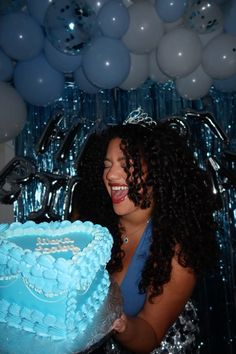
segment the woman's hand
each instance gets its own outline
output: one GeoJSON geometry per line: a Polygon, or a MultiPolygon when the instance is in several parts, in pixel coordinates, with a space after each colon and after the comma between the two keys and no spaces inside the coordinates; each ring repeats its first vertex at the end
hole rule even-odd
{"type": "Polygon", "coordinates": [[[128,328],[127,327],[128,320],[125,314],[122,314],[121,317],[115,320],[112,326],[112,330],[117,333],[121,333],[126,332],[124,331],[128,328]]]}
{"type": "Polygon", "coordinates": [[[114,335],[117,341],[121,343],[123,347],[130,351],[137,353],[148,353],[156,347],[157,341],[153,329],[141,318],[137,317],[128,317],[123,313],[119,318],[114,321],[112,327],[114,335]],[[137,336],[137,332],[142,334],[137,336]],[[141,343],[137,346],[137,341],[141,343]]]}

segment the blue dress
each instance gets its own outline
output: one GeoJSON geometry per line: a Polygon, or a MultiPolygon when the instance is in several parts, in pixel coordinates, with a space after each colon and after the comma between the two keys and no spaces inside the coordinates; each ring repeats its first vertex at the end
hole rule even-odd
{"type": "Polygon", "coordinates": [[[124,306],[124,313],[130,316],[134,316],[138,314],[142,308],[145,302],[146,298],[146,294],[140,294],[138,286],[141,279],[142,270],[147,259],[151,242],[151,222],[149,222],[146,227],[129,265],[128,269],[120,287],[123,298],[124,306]]]}
{"type": "MultiPolygon", "coordinates": [[[[199,353],[199,348],[196,340],[199,334],[198,319],[196,310],[191,301],[188,301],[183,311],[174,324],[172,325],[158,348],[151,352],[151,354],[188,354],[192,353],[196,354],[199,353]]],[[[141,273],[148,255],[151,242],[151,233],[152,227],[151,222],[149,222],[142,236],[130,263],[128,269],[120,287],[123,296],[124,308],[124,313],[130,316],[134,316],[138,314],[142,308],[145,302],[146,294],[140,294],[139,291],[138,285],[141,278],[141,273]]],[[[103,350],[97,351],[100,353],[121,354],[132,353],[121,347],[112,337],[103,347],[103,350]]]]}

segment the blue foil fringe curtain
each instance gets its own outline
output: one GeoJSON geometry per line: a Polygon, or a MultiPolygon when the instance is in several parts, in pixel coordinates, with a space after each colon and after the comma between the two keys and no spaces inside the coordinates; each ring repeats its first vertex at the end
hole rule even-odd
{"type": "MultiPolygon", "coordinates": [[[[38,171],[44,171],[61,175],[72,176],[76,174],[75,169],[77,160],[88,134],[95,129],[99,129],[107,125],[121,123],[130,112],[140,106],[150,115],[160,120],[174,115],[181,117],[184,109],[192,109],[202,112],[211,112],[216,121],[230,139],[226,149],[236,153],[236,94],[229,94],[217,92],[212,88],[207,96],[201,100],[193,101],[188,101],[179,97],[172,83],[158,85],[152,82],[147,82],[137,90],[131,91],[125,91],[118,89],[102,91],[95,95],[86,94],[78,89],[72,82],[67,82],[63,96],[54,104],[48,107],[42,107],[28,106],[29,111],[27,123],[21,135],[16,139],[16,155],[26,157],[35,162],[38,171]],[[35,146],[47,123],[58,109],[64,111],[63,130],[67,131],[76,118],[82,123],[82,128],[76,138],[66,160],[62,162],[58,162],[55,157],[60,143],[60,139],[55,139],[44,154],[38,154],[35,150],[35,146]]],[[[216,273],[201,280],[196,290],[196,297],[198,304],[201,321],[201,341],[202,353],[211,354],[231,354],[236,353],[236,281],[235,276],[236,254],[236,191],[234,187],[222,189],[222,193],[224,208],[216,214],[216,218],[220,225],[218,240],[220,248],[220,257],[216,273]]],[[[200,164],[204,167],[209,156],[213,156],[220,161],[225,146],[209,127],[196,119],[194,122],[189,121],[191,128],[190,143],[194,149],[200,164]]],[[[15,206],[15,215],[17,220],[22,222],[26,220],[30,212],[38,210],[42,205],[43,184],[32,181],[32,183],[25,185],[15,206]]],[[[55,210],[63,216],[65,195],[66,191],[62,188],[55,202],[55,210]]],[[[226,166],[230,171],[235,172],[235,162],[229,161],[226,166]]]]}

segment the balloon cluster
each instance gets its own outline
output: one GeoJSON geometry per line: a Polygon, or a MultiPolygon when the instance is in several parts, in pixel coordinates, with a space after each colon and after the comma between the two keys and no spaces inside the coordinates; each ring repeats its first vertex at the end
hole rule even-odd
{"type": "Polygon", "coordinates": [[[0,8],[0,80],[2,84],[0,88],[0,95],[6,103],[0,114],[0,130],[4,131],[1,121],[5,121],[5,117],[10,115],[12,120],[20,121],[16,128],[10,129],[0,136],[0,142],[9,139],[22,129],[26,114],[22,107],[24,102],[39,106],[46,106],[51,104],[62,95],[66,78],[72,79],[81,90],[91,94],[106,89],[119,88],[125,90],[134,90],[141,86],[146,80],[150,79],[157,83],[173,81],[180,96],[191,100],[198,99],[206,95],[212,85],[222,91],[232,92],[236,90],[236,23],[234,19],[236,8],[236,0],[99,0],[33,0],[17,1],[5,0],[0,8]],[[13,114],[10,101],[15,108],[13,114]]]}

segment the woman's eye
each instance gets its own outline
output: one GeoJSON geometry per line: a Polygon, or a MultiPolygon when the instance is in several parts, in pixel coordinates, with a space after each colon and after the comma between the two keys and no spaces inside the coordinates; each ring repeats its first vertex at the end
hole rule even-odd
{"type": "Polygon", "coordinates": [[[111,167],[111,165],[107,163],[104,163],[104,169],[111,167]]]}

